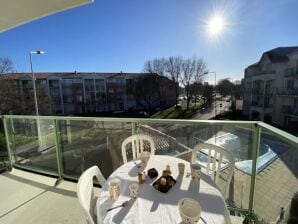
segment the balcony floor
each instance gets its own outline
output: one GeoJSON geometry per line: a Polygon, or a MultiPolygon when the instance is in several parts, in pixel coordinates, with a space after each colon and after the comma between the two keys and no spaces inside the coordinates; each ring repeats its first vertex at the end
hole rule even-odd
{"type": "Polygon", "coordinates": [[[0,223],[4,224],[8,223],[21,224],[25,223],[30,224],[64,223],[62,224],[85,223],[83,213],[78,202],[76,192],[76,183],[64,181],[55,187],[54,185],[57,179],[36,174],[15,169],[10,172],[2,173],[0,176],[0,223]]]}

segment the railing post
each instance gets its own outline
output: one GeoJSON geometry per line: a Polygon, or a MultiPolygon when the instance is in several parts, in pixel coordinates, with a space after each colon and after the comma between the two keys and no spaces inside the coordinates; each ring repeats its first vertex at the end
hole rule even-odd
{"type": "Polygon", "coordinates": [[[9,140],[9,135],[6,122],[6,118],[3,116],[2,116],[4,128],[5,138],[6,139],[6,143],[8,154],[10,167],[8,168],[12,169],[15,161],[14,160],[12,154],[11,148],[10,145],[11,147],[11,142],[9,140]]]}
{"type": "MultiPolygon", "coordinates": [[[[138,155],[138,146],[137,141],[136,143],[133,139],[132,144],[132,149],[133,155],[133,159],[136,159],[135,156],[137,157],[138,155]]],[[[137,123],[133,122],[131,124],[132,131],[132,135],[135,135],[136,133],[136,124],[137,123]]]]}
{"type": "Polygon", "coordinates": [[[132,135],[135,135],[136,133],[136,123],[134,122],[131,123],[132,129],[132,135]]]}
{"type": "Polygon", "coordinates": [[[56,186],[59,182],[59,181],[63,179],[63,171],[62,156],[61,151],[60,136],[60,132],[58,127],[58,123],[56,119],[54,119],[53,122],[55,134],[56,151],[57,166],[58,170],[58,175],[59,177],[56,183],[56,186]]]}
{"type": "Polygon", "coordinates": [[[248,210],[249,214],[249,218],[253,218],[253,209],[254,201],[255,185],[257,170],[257,159],[258,159],[260,143],[261,129],[258,125],[258,123],[255,123],[254,131],[253,144],[252,163],[252,167],[251,182],[250,186],[249,205],[248,210]]]}

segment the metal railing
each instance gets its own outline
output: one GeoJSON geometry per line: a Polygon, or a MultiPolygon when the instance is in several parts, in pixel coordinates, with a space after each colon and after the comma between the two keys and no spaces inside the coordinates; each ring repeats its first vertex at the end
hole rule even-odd
{"type": "Polygon", "coordinates": [[[106,176],[122,164],[121,157],[121,142],[131,134],[143,133],[152,136],[157,146],[156,154],[166,154],[189,160],[194,145],[214,138],[215,144],[225,144],[226,148],[231,151],[237,159],[236,169],[234,175],[234,187],[229,205],[231,210],[237,210],[247,215],[251,218],[255,217],[254,207],[256,191],[257,177],[261,171],[258,163],[261,159],[261,153],[266,142],[274,142],[273,146],[278,144],[275,157],[265,166],[270,166],[277,158],[281,145],[287,147],[283,152],[288,152],[290,147],[292,153],[298,151],[298,138],[288,133],[261,122],[253,121],[195,120],[153,119],[125,118],[64,117],[50,116],[32,116],[2,115],[10,166],[49,175],[55,176],[60,180],[64,178],[76,180],[83,171],[92,165],[98,165],[106,176]],[[236,136],[238,140],[222,140],[227,133],[236,136]],[[41,125],[41,136],[37,136],[37,124],[41,125]],[[243,206],[243,201],[247,200],[247,204],[243,206]],[[248,189],[243,193],[244,187],[248,189]],[[242,193],[240,188],[242,185],[242,193]]]}
{"type": "Polygon", "coordinates": [[[285,69],[285,77],[298,77],[298,69],[293,67],[294,68],[289,68],[285,69]]]}
{"type": "Polygon", "coordinates": [[[270,69],[266,70],[254,69],[252,71],[251,69],[248,73],[248,75],[252,76],[256,76],[270,74],[274,74],[277,72],[273,70],[268,70],[270,69]]]}
{"type": "Polygon", "coordinates": [[[286,90],[280,90],[276,93],[278,93],[278,95],[291,96],[298,96],[298,89],[290,89],[286,90]]]}
{"type": "Polygon", "coordinates": [[[285,105],[281,107],[281,113],[292,115],[298,116],[298,107],[294,107],[287,105],[285,105]]]}

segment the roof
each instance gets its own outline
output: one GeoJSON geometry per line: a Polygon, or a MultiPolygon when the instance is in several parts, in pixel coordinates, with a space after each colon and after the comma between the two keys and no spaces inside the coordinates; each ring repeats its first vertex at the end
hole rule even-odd
{"type": "MultiPolygon", "coordinates": [[[[30,79],[32,78],[32,74],[30,73],[10,73],[6,74],[2,74],[0,75],[0,79],[26,79],[30,78],[30,79]]],[[[55,74],[47,73],[35,73],[36,80],[37,79],[45,79],[55,74]]]]}
{"type": "Polygon", "coordinates": [[[278,47],[270,50],[263,53],[261,59],[257,62],[247,67],[257,67],[261,62],[264,56],[268,56],[269,60],[273,63],[280,62],[285,62],[289,61],[289,57],[288,56],[293,53],[298,52],[298,46],[294,46],[290,47],[278,47]]]}
{"type": "MultiPolygon", "coordinates": [[[[143,75],[149,74],[151,73],[106,73],[86,72],[44,72],[42,73],[34,73],[36,79],[45,79],[53,77],[53,78],[58,77],[62,79],[81,79],[92,76],[92,78],[111,78],[109,79],[118,78],[126,78],[135,77],[143,75]]],[[[2,74],[0,75],[0,79],[25,79],[32,78],[32,74],[30,73],[11,73],[7,74],[2,74]]]]}
{"type": "Polygon", "coordinates": [[[274,63],[275,62],[280,62],[287,61],[289,60],[288,55],[295,52],[298,52],[298,47],[278,47],[264,53],[265,54],[269,57],[270,61],[274,63]]]}

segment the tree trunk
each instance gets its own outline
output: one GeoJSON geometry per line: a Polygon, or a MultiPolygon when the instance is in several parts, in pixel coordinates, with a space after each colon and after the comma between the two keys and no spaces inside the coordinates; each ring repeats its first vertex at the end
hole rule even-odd
{"type": "Polygon", "coordinates": [[[189,82],[187,82],[186,89],[187,105],[187,110],[189,110],[189,101],[190,103],[189,94],[189,82]]]}
{"type": "Polygon", "coordinates": [[[175,106],[179,105],[178,104],[178,96],[179,92],[178,94],[179,89],[179,85],[178,82],[175,82],[175,106]]]}

